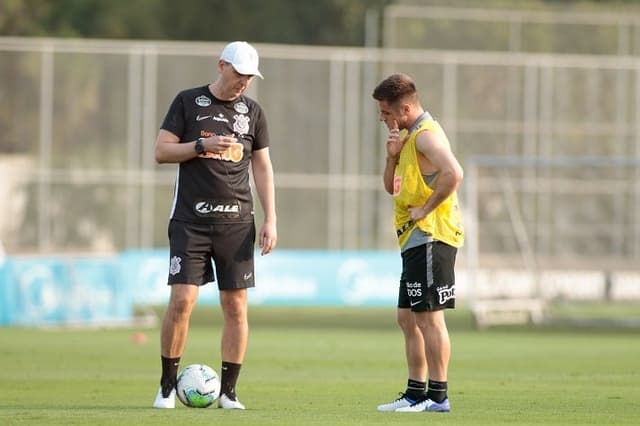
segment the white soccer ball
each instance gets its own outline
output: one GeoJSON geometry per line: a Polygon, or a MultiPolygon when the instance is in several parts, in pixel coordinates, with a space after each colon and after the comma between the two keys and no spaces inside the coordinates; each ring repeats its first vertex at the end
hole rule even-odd
{"type": "Polygon", "coordinates": [[[205,408],[213,404],[219,396],[221,385],[219,377],[215,370],[208,366],[203,364],[193,364],[185,367],[179,374],[177,378],[176,392],[179,400],[188,407],[199,408],[205,408]]]}

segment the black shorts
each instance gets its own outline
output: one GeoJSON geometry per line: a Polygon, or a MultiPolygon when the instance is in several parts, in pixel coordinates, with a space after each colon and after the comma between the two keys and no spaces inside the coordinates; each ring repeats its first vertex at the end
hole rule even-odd
{"type": "Polygon", "coordinates": [[[170,249],[170,264],[168,280],[168,284],[189,284],[202,285],[217,280],[219,290],[240,289],[254,287],[254,248],[256,232],[254,223],[197,224],[171,220],[168,229],[170,249]],[[215,277],[212,265],[212,259],[215,264],[215,277]]]}
{"type": "Polygon", "coordinates": [[[435,311],[445,309],[455,309],[455,281],[454,268],[457,249],[445,243],[438,241],[434,241],[407,250],[402,253],[402,272],[398,300],[398,308],[408,308],[415,312],[435,311]]]}

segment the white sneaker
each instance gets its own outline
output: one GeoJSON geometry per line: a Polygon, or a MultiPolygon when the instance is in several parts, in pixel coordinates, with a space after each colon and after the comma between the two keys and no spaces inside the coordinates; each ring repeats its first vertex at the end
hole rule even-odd
{"type": "Polygon", "coordinates": [[[226,394],[222,394],[219,399],[219,407],[225,409],[234,409],[245,410],[245,406],[238,400],[237,399],[233,400],[229,398],[226,394]]]}
{"type": "Polygon", "coordinates": [[[154,401],[153,406],[155,408],[171,409],[175,408],[175,403],[176,391],[177,390],[173,389],[167,398],[164,398],[162,392],[162,387],[160,387],[154,401]]]}
{"type": "Polygon", "coordinates": [[[430,399],[426,399],[422,401],[417,402],[407,407],[399,408],[394,411],[399,412],[425,412],[423,411],[432,412],[450,412],[450,404],[448,398],[440,403],[438,403],[430,399]]]}
{"type": "Polygon", "coordinates": [[[378,411],[391,412],[395,411],[400,408],[408,407],[415,403],[415,401],[407,397],[404,393],[400,393],[398,398],[393,401],[392,402],[380,405],[377,408],[378,411]]]}

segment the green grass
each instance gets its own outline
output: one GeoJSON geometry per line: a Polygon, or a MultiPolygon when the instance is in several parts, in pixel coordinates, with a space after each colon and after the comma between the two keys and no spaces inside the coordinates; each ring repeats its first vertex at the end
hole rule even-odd
{"type": "MultiPolygon", "coordinates": [[[[375,406],[392,398],[407,383],[401,335],[394,325],[394,309],[251,308],[251,340],[237,391],[249,410],[234,413],[217,409],[190,409],[180,406],[173,410],[150,409],[159,378],[158,329],[144,330],[150,339],[146,345],[133,344],[131,338],[136,329],[86,330],[0,328],[0,424],[5,425],[205,425],[325,425],[454,424],[458,425],[536,424],[578,425],[591,424],[640,424],[640,341],[636,330],[535,329],[505,327],[478,332],[472,329],[469,315],[463,311],[452,312],[449,320],[453,349],[450,371],[450,395],[453,411],[449,414],[417,413],[376,413],[375,406]]],[[[192,328],[182,364],[205,362],[219,371],[219,315],[216,310],[199,308],[193,317],[192,328]]]]}

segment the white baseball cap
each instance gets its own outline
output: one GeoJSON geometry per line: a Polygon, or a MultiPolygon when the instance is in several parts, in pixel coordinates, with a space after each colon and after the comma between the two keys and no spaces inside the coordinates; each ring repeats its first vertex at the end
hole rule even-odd
{"type": "Polygon", "coordinates": [[[258,68],[259,64],[259,57],[257,51],[248,43],[244,41],[235,41],[226,45],[221,54],[220,59],[228,63],[230,63],[237,72],[244,75],[256,75],[263,79],[263,77],[258,68]]]}

